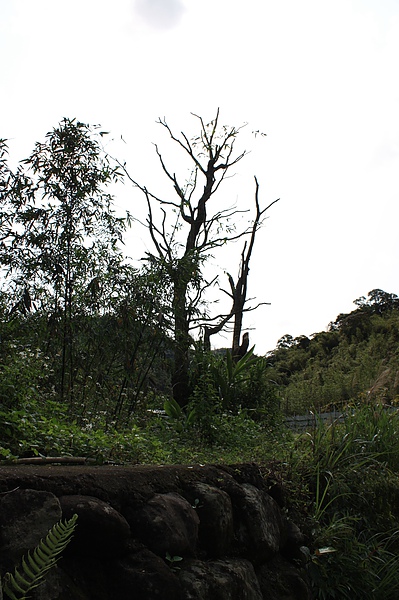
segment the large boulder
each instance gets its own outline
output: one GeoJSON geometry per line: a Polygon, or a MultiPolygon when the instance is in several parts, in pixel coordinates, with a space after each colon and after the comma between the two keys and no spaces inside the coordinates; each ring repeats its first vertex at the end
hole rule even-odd
{"type": "Polygon", "coordinates": [[[258,567],[256,571],[263,597],[269,600],[311,600],[310,588],[306,582],[306,577],[290,562],[277,554],[272,560],[258,567]]]}
{"type": "Polygon", "coordinates": [[[275,500],[269,495],[250,484],[242,484],[239,497],[234,498],[237,518],[236,523],[236,534],[240,555],[249,559],[258,564],[268,560],[278,553],[280,548],[283,544],[285,535],[285,524],[281,510],[275,500]]]}
{"type": "Polygon", "coordinates": [[[183,600],[182,588],[176,573],[158,556],[145,548],[141,551],[127,556],[109,565],[109,574],[107,579],[108,593],[108,598],[114,598],[120,600],[131,600],[136,598],[139,600],[183,600]]]}
{"type": "Polygon", "coordinates": [[[263,598],[253,565],[248,560],[232,558],[207,562],[202,562],[197,560],[185,561],[179,573],[180,580],[184,589],[184,600],[263,600],[263,598]]]}
{"type": "Polygon", "coordinates": [[[126,509],[125,514],[131,528],[132,537],[138,539],[152,551],[163,558],[168,554],[172,556],[190,556],[194,554],[198,538],[198,532],[199,518],[196,512],[188,501],[178,494],[174,493],[155,494],[141,509],[135,510],[126,509]]]}
{"type": "Polygon", "coordinates": [[[196,508],[200,520],[199,529],[199,541],[201,549],[205,551],[206,555],[213,558],[222,557],[230,552],[234,534],[234,530],[233,509],[230,497],[227,493],[220,489],[202,482],[198,482],[190,489],[193,500],[193,504],[196,508]]]}
{"type": "Polygon", "coordinates": [[[45,537],[54,524],[60,520],[62,514],[60,504],[56,496],[50,492],[27,489],[16,489],[0,497],[0,554],[1,562],[6,565],[8,569],[12,568],[27,551],[35,548],[41,539],[45,537]]]}
{"type": "Polygon", "coordinates": [[[59,497],[63,517],[68,520],[75,512],[78,516],[77,526],[68,551],[81,554],[104,557],[111,556],[119,556],[126,553],[127,545],[130,535],[130,528],[125,518],[109,504],[97,498],[89,496],[70,495],[59,497]]]}
{"type": "Polygon", "coordinates": [[[250,465],[227,467],[199,466],[154,467],[150,466],[124,467],[56,466],[4,467],[0,468],[0,573],[12,570],[22,554],[35,547],[62,515],[66,519],[77,513],[79,518],[74,536],[57,565],[46,574],[45,580],[32,594],[33,600],[127,600],[133,598],[144,600],[280,600],[310,600],[306,576],[301,566],[300,546],[306,541],[298,528],[289,522],[273,498],[258,468],[250,465]]]}

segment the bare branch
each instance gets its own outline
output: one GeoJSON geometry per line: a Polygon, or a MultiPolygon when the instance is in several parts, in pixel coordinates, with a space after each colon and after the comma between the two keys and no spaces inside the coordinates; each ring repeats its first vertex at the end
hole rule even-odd
{"type": "Polygon", "coordinates": [[[220,112],[218,108],[215,118],[207,124],[203,118],[193,113],[194,117],[199,120],[200,130],[198,136],[190,140],[183,131],[176,136],[164,118],[157,121],[164,127],[170,137],[191,161],[192,170],[189,178],[183,186],[179,181],[180,177],[168,167],[157,144],[155,149],[162,170],[174,189],[175,200],[166,200],[158,197],[139,184],[127,173],[126,165],[120,165],[131,182],[145,195],[148,209],[147,224],[154,247],[160,259],[164,261],[171,279],[171,312],[173,319],[175,347],[173,383],[175,399],[183,406],[188,396],[188,381],[189,349],[192,342],[189,332],[193,329],[203,328],[205,343],[209,344],[210,336],[223,330],[230,322],[234,321],[233,349],[236,344],[236,338],[240,333],[244,313],[267,303],[261,302],[254,307],[248,306],[247,287],[250,260],[256,235],[265,213],[277,200],[262,210],[259,203],[259,185],[255,177],[255,214],[253,222],[238,229],[233,222],[233,218],[248,211],[231,208],[216,210],[210,201],[225,179],[232,175],[232,170],[248,152],[235,153],[235,141],[241,128],[219,126],[220,112]],[[213,249],[248,236],[243,246],[237,282],[227,273],[230,291],[220,289],[230,298],[231,304],[230,310],[215,317],[204,314],[202,303],[205,292],[216,282],[217,276],[209,282],[205,281],[201,268],[204,260],[208,257],[213,249]],[[177,214],[172,228],[168,227],[171,211],[177,214]],[[158,205],[154,213],[154,203],[158,205]]]}
{"type": "Polygon", "coordinates": [[[158,123],[164,126],[167,130],[172,140],[176,142],[190,157],[195,163],[198,168],[204,173],[204,169],[199,161],[196,157],[188,140],[186,136],[182,133],[183,136],[187,144],[187,146],[183,144],[183,142],[173,134],[170,128],[165,121],[160,120],[159,118],[158,123]]]}

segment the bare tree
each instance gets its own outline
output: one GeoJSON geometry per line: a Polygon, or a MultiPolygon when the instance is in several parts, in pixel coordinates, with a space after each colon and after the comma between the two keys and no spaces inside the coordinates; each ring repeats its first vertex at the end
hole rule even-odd
{"type": "MultiPolygon", "coordinates": [[[[256,187],[255,194],[255,198],[256,212],[251,231],[249,243],[245,242],[241,256],[241,260],[239,276],[235,285],[233,279],[229,273],[228,275],[231,291],[230,297],[232,298],[232,315],[234,318],[234,322],[232,348],[232,356],[240,358],[240,354],[243,354],[240,344],[240,338],[242,329],[243,317],[245,311],[254,310],[261,305],[266,303],[259,303],[254,307],[245,309],[245,305],[247,301],[247,291],[249,271],[249,265],[253,250],[256,234],[262,223],[262,217],[270,207],[278,201],[278,199],[269,204],[268,206],[261,210],[259,203],[259,184],[255,176],[255,183],[256,187]]],[[[245,339],[244,345],[249,346],[245,339]]]]}
{"type": "Polygon", "coordinates": [[[147,217],[146,222],[156,253],[148,253],[147,259],[165,274],[165,284],[171,287],[171,316],[174,339],[174,358],[173,391],[175,400],[183,407],[187,402],[189,394],[189,351],[192,344],[191,329],[202,327],[208,340],[210,335],[219,331],[234,317],[240,330],[242,323],[239,318],[245,303],[249,264],[255,237],[265,210],[260,210],[258,199],[258,183],[256,190],[256,202],[257,212],[253,225],[237,232],[231,221],[241,212],[235,207],[219,210],[210,201],[231,169],[245,156],[246,152],[235,154],[234,149],[235,141],[241,128],[219,126],[219,109],[214,120],[206,124],[200,116],[194,115],[200,121],[200,134],[191,140],[183,132],[177,137],[163,118],[158,121],[166,130],[171,138],[189,158],[191,165],[191,176],[183,185],[173,171],[167,166],[156,144],[155,148],[163,171],[172,184],[176,195],[173,201],[158,197],[133,179],[124,167],[128,177],[144,193],[147,203],[147,217]],[[244,245],[240,277],[236,285],[231,281],[233,307],[229,314],[221,315],[215,319],[206,319],[201,309],[205,290],[216,281],[207,282],[204,277],[202,267],[212,250],[247,234],[251,234],[248,250],[244,245]]]}
{"type": "Polygon", "coordinates": [[[246,240],[241,255],[241,259],[237,281],[236,283],[230,273],[226,273],[230,287],[230,291],[221,290],[231,298],[231,306],[230,311],[223,315],[216,316],[217,323],[211,326],[205,324],[204,331],[204,337],[205,347],[210,349],[210,337],[218,333],[233,319],[233,330],[232,353],[233,358],[238,359],[243,355],[248,347],[249,341],[248,333],[246,333],[240,346],[240,340],[244,313],[256,310],[260,305],[270,304],[265,302],[260,302],[253,306],[246,307],[246,303],[251,299],[247,299],[247,292],[249,272],[249,265],[253,250],[256,234],[263,223],[263,219],[264,215],[269,208],[280,199],[275,200],[263,209],[260,208],[259,199],[259,186],[257,178],[255,176],[255,204],[256,210],[250,233],[249,245],[246,240]]]}

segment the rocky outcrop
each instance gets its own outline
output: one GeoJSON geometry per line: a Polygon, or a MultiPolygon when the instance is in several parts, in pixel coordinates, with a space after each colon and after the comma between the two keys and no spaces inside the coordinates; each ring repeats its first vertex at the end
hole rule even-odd
{"type": "Polygon", "coordinates": [[[65,551],[62,559],[47,575],[45,581],[31,595],[38,600],[158,600],[309,600],[310,594],[299,559],[303,537],[295,524],[291,523],[277,501],[282,495],[270,489],[267,477],[263,476],[256,465],[243,465],[232,467],[201,466],[191,467],[66,467],[60,466],[0,467],[0,568],[2,574],[18,561],[23,554],[34,547],[56,521],[78,514],[78,522],[73,539],[65,551]]]}

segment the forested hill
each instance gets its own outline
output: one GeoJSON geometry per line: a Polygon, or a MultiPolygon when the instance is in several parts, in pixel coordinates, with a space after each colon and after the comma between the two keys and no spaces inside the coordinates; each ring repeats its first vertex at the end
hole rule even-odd
{"type": "Polygon", "coordinates": [[[275,350],[269,353],[267,358],[270,366],[270,377],[282,388],[282,409],[287,412],[300,412],[314,408],[327,408],[370,398],[392,404],[399,402],[399,298],[394,294],[375,289],[366,296],[353,301],[357,308],[349,314],[340,314],[329,326],[327,331],[314,334],[310,337],[302,336],[295,338],[287,334],[280,339],[275,350]]]}

